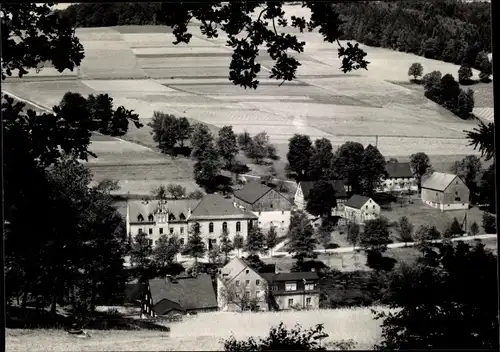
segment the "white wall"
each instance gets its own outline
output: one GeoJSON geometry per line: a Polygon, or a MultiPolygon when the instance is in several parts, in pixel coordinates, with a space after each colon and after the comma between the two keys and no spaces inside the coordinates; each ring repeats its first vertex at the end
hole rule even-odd
{"type": "Polygon", "coordinates": [[[285,234],[289,227],[290,221],[291,211],[265,211],[261,212],[252,212],[259,217],[258,226],[262,229],[267,231],[271,226],[275,226],[277,231],[278,235],[285,234]]]}

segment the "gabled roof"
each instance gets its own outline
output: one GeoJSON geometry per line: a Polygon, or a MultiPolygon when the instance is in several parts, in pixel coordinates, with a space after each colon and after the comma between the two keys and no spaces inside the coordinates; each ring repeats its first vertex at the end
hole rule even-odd
{"type": "Polygon", "coordinates": [[[352,195],[351,198],[349,198],[345,204],[346,207],[349,207],[357,209],[361,209],[371,198],[365,196],[359,195],[352,195]]]}
{"type": "Polygon", "coordinates": [[[386,170],[388,174],[388,178],[410,178],[414,177],[413,174],[411,170],[410,163],[388,162],[386,165],[386,170]]]}
{"type": "MultiPolygon", "coordinates": [[[[336,194],[336,198],[347,198],[347,194],[345,188],[345,182],[342,180],[329,180],[328,183],[330,183],[334,189],[336,194]]],[[[315,183],[314,181],[302,181],[298,184],[301,188],[305,200],[307,200],[310,191],[313,187],[315,183]]]]}
{"type": "Polygon", "coordinates": [[[457,176],[457,175],[447,173],[435,172],[422,184],[422,188],[434,190],[439,191],[444,191],[452,182],[457,176]]]}
{"type": "Polygon", "coordinates": [[[259,182],[250,182],[241,189],[235,192],[234,193],[234,197],[243,201],[250,204],[253,204],[260,199],[266,194],[272,190],[272,188],[259,182]]]}
{"type": "Polygon", "coordinates": [[[160,204],[159,200],[141,201],[143,200],[134,200],[128,202],[129,222],[132,223],[138,222],[137,217],[141,214],[144,220],[143,222],[149,222],[148,218],[150,214],[155,214],[159,209],[163,208],[169,215],[173,215],[175,219],[174,221],[179,221],[182,213],[186,220],[189,216],[189,210],[195,208],[200,201],[198,200],[182,199],[180,200],[167,200],[164,206],[160,204]]]}
{"type": "Polygon", "coordinates": [[[154,305],[165,299],[177,303],[183,308],[188,310],[193,309],[201,309],[218,307],[215,293],[210,276],[207,274],[200,274],[195,277],[178,277],[174,280],[161,278],[149,280],[149,284],[152,298],[154,305]]]}
{"type": "Polygon", "coordinates": [[[227,280],[226,282],[230,282],[240,275],[243,271],[248,270],[252,270],[255,274],[260,275],[257,271],[250,266],[245,260],[237,256],[236,256],[227,263],[224,267],[220,269],[220,274],[222,275],[222,279],[227,280]]]}
{"type": "Polygon", "coordinates": [[[290,272],[288,273],[261,273],[260,275],[264,278],[269,282],[289,281],[308,280],[315,280],[319,279],[319,278],[316,272],[290,272]]]}
{"type": "Polygon", "coordinates": [[[200,220],[223,219],[258,219],[258,217],[252,213],[248,211],[235,207],[232,201],[225,198],[217,194],[207,194],[192,211],[192,214],[189,220],[200,220]]]}

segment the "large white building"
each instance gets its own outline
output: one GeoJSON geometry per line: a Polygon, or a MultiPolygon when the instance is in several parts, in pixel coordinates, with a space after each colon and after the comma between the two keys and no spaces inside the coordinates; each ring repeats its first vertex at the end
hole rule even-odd
{"type": "Polygon", "coordinates": [[[232,201],[217,194],[209,194],[200,200],[173,200],[129,201],[127,205],[126,225],[129,236],[133,239],[138,232],[145,232],[151,244],[155,245],[161,235],[177,235],[182,244],[187,243],[187,237],[192,225],[196,223],[200,223],[200,232],[206,243],[208,249],[217,244],[224,228],[228,231],[231,241],[237,233],[246,238],[249,229],[257,220],[257,216],[250,212],[235,206],[232,201]]]}
{"type": "Polygon", "coordinates": [[[383,181],[383,182],[379,190],[377,191],[390,193],[393,192],[399,192],[418,191],[418,186],[415,178],[412,171],[409,163],[389,162],[386,165],[387,177],[383,181]]]}

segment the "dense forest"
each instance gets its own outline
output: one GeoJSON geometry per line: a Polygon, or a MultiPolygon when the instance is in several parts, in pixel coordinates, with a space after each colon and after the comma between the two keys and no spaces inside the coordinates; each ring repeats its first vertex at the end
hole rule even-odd
{"type": "Polygon", "coordinates": [[[388,48],[405,52],[412,53],[433,59],[476,67],[476,58],[479,51],[491,52],[491,9],[490,4],[481,2],[467,3],[457,0],[436,0],[432,1],[416,0],[406,0],[406,1],[346,3],[335,5],[338,11],[345,22],[343,26],[343,39],[352,39],[367,45],[388,48]]]}
{"type": "MultiPolygon", "coordinates": [[[[476,67],[476,56],[480,51],[491,52],[491,11],[489,3],[477,2],[468,3],[457,0],[401,0],[395,1],[360,2],[340,3],[335,6],[345,22],[344,29],[344,39],[353,39],[370,46],[377,46],[412,53],[430,58],[476,67]]],[[[80,27],[94,27],[124,25],[150,25],[161,24],[160,3],[116,3],[87,3],[75,4],[60,12],[72,23],[80,27]]]]}

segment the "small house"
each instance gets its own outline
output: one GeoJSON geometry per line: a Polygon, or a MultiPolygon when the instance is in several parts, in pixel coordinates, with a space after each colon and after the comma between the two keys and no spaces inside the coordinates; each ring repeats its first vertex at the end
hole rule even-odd
{"type": "MultiPolygon", "coordinates": [[[[347,187],[343,180],[330,180],[329,182],[333,187],[335,191],[335,195],[337,202],[337,207],[334,209],[332,209],[332,215],[335,215],[344,211],[344,205],[348,198],[347,191],[347,187]]],[[[294,198],[294,202],[298,209],[303,210],[306,208],[307,203],[309,194],[315,183],[314,181],[301,181],[298,185],[294,198]]]]}
{"type": "Polygon", "coordinates": [[[375,219],[379,217],[381,210],[380,206],[374,200],[369,197],[358,195],[353,195],[345,204],[345,208],[344,217],[350,221],[358,224],[362,224],[366,221],[375,219]]]}
{"type": "Polygon", "coordinates": [[[318,285],[319,283],[319,278],[316,272],[279,272],[277,273],[262,273],[260,274],[267,282],[268,287],[270,288],[268,298],[270,307],[275,310],[304,309],[319,309],[319,302],[320,294],[318,285]]]}
{"type": "Polygon", "coordinates": [[[410,166],[410,163],[387,162],[386,166],[387,176],[383,181],[379,191],[391,193],[392,192],[399,192],[418,191],[418,187],[417,183],[410,166]]]}
{"type": "Polygon", "coordinates": [[[434,208],[440,209],[442,211],[469,209],[469,202],[470,192],[467,186],[459,176],[447,173],[434,172],[422,185],[421,198],[424,203],[434,208]]]}
{"type": "Polygon", "coordinates": [[[235,192],[233,196],[234,204],[251,212],[258,217],[258,223],[260,228],[265,229],[269,229],[273,227],[279,232],[285,233],[289,226],[290,216],[290,212],[293,206],[291,200],[286,197],[275,189],[263,184],[259,182],[250,182],[241,189],[235,192]]]}

